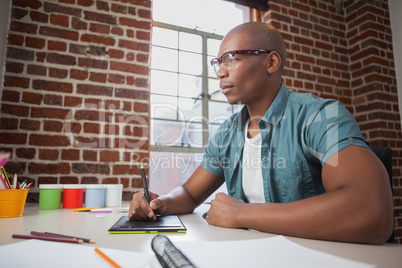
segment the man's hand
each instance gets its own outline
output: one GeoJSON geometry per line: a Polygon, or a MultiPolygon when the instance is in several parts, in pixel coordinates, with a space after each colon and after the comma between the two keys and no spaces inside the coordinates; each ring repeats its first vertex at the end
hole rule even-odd
{"type": "Polygon", "coordinates": [[[133,195],[133,198],[130,203],[129,212],[129,220],[146,220],[151,219],[155,220],[157,214],[163,213],[166,209],[167,203],[165,197],[160,197],[155,193],[149,191],[151,201],[149,205],[144,194],[144,190],[138,192],[133,195]]]}
{"type": "Polygon", "coordinates": [[[245,204],[242,200],[239,200],[231,197],[226,194],[222,193],[218,193],[215,198],[215,199],[211,201],[211,206],[207,214],[206,220],[209,224],[218,226],[222,227],[233,228],[241,228],[237,222],[236,219],[245,204]]]}

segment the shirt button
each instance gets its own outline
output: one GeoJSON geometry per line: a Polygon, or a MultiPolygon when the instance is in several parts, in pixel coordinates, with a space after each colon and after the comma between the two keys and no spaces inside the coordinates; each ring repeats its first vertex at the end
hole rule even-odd
{"type": "Polygon", "coordinates": [[[348,138],[349,141],[353,141],[353,138],[351,137],[348,138]]]}
{"type": "Polygon", "coordinates": [[[232,172],[232,169],[230,169],[230,172],[232,172]]]}
{"type": "Polygon", "coordinates": [[[241,147],[241,145],[243,144],[239,143],[239,147],[241,147]]]}

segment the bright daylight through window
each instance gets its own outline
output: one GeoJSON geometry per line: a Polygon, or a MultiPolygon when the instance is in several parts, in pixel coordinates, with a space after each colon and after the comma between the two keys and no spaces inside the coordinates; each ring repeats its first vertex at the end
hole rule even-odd
{"type": "Polygon", "coordinates": [[[224,120],[240,108],[228,104],[219,87],[219,82],[210,64],[210,60],[216,57],[221,39],[232,28],[237,25],[249,20],[249,9],[245,7],[221,0],[153,0],[153,22],[151,69],[151,120],[150,189],[159,194],[164,194],[185,182],[199,164],[202,159],[203,150],[209,138],[224,120]]]}

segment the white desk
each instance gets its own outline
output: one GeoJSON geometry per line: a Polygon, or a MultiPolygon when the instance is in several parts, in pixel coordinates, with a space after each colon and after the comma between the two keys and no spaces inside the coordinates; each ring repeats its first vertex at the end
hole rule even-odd
{"type": "MultiPolygon", "coordinates": [[[[107,213],[106,218],[97,218],[94,213],[84,212],[74,212],[70,209],[46,210],[39,210],[37,205],[26,204],[23,217],[9,218],[0,218],[0,245],[4,245],[24,241],[20,239],[12,239],[11,234],[28,234],[32,231],[44,231],[77,236],[95,240],[96,244],[85,244],[89,246],[152,253],[151,241],[155,234],[110,234],[106,231],[122,216],[128,214],[124,212],[107,213]]],[[[377,265],[377,267],[402,267],[402,245],[386,244],[378,246],[332,242],[286,237],[292,241],[305,247],[332,254],[344,258],[377,265]]],[[[235,229],[230,229],[211,226],[202,218],[202,214],[208,209],[208,205],[202,205],[192,214],[179,216],[188,230],[186,234],[166,234],[172,242],[179,241],[224,241],[254,239],[270,237],[275,235],[261,232],[235,229]]],[[[123,204],[128,207],[127,203],[123,204]]]]}

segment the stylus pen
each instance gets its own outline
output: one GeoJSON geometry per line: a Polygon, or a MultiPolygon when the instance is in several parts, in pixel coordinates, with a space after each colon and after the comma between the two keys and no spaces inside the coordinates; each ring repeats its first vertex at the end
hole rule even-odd
{"type": "Polygon", "coordinates": [[[143,182],[144,194],[146,198],[148,203],[150,203],[150,198],[148,188],[146,176],[145,171],[143,166],[141,164],[141,169],[140,167],[141,172],[142,182],[143,182]]]}

